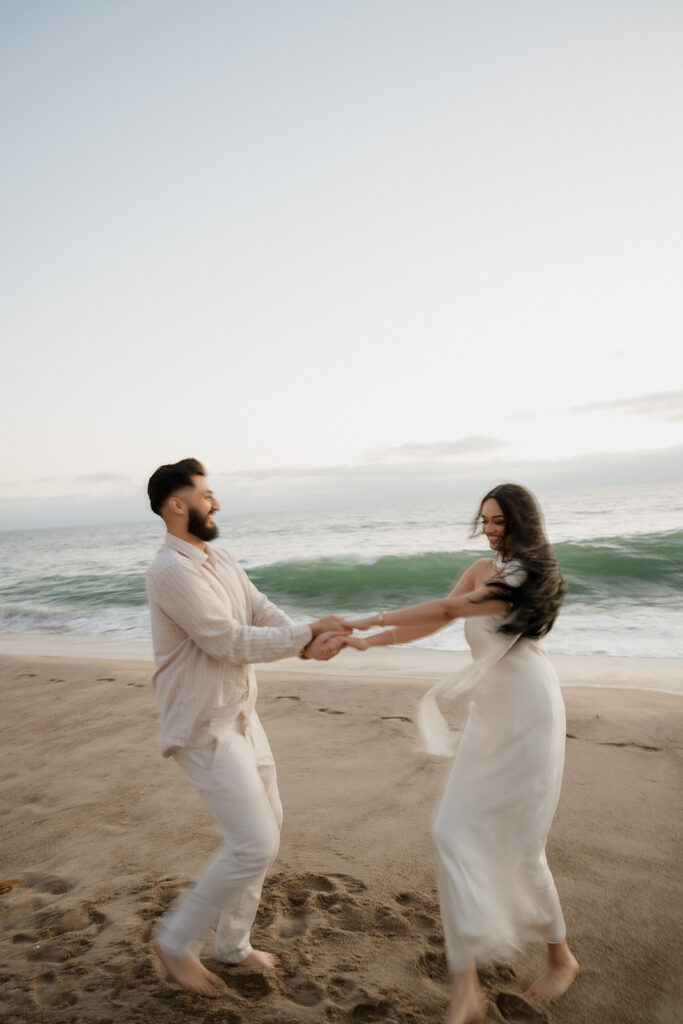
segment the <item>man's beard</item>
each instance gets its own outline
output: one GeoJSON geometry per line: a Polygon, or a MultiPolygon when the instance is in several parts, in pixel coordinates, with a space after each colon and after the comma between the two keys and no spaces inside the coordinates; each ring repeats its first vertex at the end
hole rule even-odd
{"type": "Polygon", "coordinates": [[[214,539],[218,536],[218,527],[207,523],[208,517],[211,513],[204,517],[195,508],[189,508],[188,521],[187,529],[189,533],[204,541],[210,541],[214,539]]]}

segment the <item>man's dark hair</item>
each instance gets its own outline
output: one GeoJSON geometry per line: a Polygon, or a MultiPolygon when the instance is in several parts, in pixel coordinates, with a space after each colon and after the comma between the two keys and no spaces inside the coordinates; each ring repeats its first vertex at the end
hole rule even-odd
{"type": "Polygon", "coordinates": [[[193,486],[192,475],[206,476],[206,472],[202,464],[194,458],[186,458],[174,464],[168,464],[160,466],[149,479],[147,491],[152,511],[160,516],[162,507],[167,498],[180,489],[193,486]]]}

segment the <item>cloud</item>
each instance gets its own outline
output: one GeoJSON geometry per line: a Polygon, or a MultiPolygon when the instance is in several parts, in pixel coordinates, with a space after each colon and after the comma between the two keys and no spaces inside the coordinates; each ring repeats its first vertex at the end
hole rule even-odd
{"type": "Polygon", "coordinates": [[[475,435],[471,435],[457,440],[439,442],[428,444],[409,443],[396,447],[382,449],[372,454],[370,458],[374,460],[380,460],[387,457],[404,462],[435,459],[448,459],[458,456],[489,454],[506,446],[507,442],[499,438],[475,435]]]}
{"type": "Polygon", "coordinates": [[[598,412],[603,411],[650,416],[669,421],[683,420],[683,390],[674,390],[647,394],[605,402],[588,403],[572,407],[571,412],[598,412]]]}
{"type": "Polygon", "coordinates": [[[680,481],[683,461],[683,444],[662,449],[617,453],[599,453],[557,460],[513,460],[499,457],[480,462],[459,461],[447,462],[437,459],[398,463],[391,461],[309,469],[291,468],[211,475],[225,511],[245,512],[276,509],[346,507],[402,501],[438,501],[461,497],[478,497],[498,482],[515,481],[538,490],[680,481]]]}
{"type": "MultiPolygon", "coordinates": [[[[683,462],[683,444],[662,449],[615,453],[599,453],[558,460],[512,460],[499,456],[482,462],[431,460],[400,462],[391,461],[303,469],[295,467],[211,474],[211,482],[221,502],[225,516],[302,509],[338,509],[402,503],[433,503],[466,498],[475,502],[491,487],[506,480],[520,483],[541,494],[547,490],[680,482],[683,462]]],[[[153,520],[145,493],[145,481],[141,480],[104,493],[94,483],[90,492],[22,497],[16,494],[0,498],[0,530],[33,529],[39,527],[153,520]]]]}

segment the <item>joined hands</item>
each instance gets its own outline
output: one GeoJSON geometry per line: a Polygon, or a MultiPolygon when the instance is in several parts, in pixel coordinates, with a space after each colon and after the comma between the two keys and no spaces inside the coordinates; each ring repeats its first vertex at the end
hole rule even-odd
{"type": "Polygon", "coordinates": [[[327,615],[312,623],[313,639],[304,649],[306,658],[318,660],[328,660],[337,655],[343,647],[351,647],[357,650],[366,650],[370,645],[368,639],[350,635],[354,630],[365,631],[378,624],[378,615],[371,615],[350,621],[339,615],[327,615]]]}
{"type": "Polygon", "coordinates": [[[308,659],[323,660],[328,660],[336,655],[345,644],[345,638],[353,629],[342,616],[332,614],[322,617],[311,624],[313,639],[304,648],[301,656],[308,659]]]}
{"type": "Polygon", "coordinates": [[[327,631],[316,636],[304,649],[307,658],[318,660],[329,660],[337,654],[345,646],[347,638],[347,633],[342,633],[331,631],[327,631]]]}

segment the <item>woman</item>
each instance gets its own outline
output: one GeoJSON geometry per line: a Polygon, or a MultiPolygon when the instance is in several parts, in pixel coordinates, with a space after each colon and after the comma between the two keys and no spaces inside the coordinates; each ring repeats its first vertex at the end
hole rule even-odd
{"type": "Polygon", "coordinates": [[[440,695],[453,696],[473,687],[469,714],[433,830],[441,906],[452,989],[446,1024],[471,1024],[485,1019],[487,1001],[476,974],[476,963],[509,956],[525,940],[547,942],[547,969],[524,994],[547,1002],[557,998],[570,986],[580,969],[567,944],[561,908],[545,855],[545,843],[559,797],[564,757],[565,713],[558,678],[539,640],[550,630],[567,589],[545,534],[541,512],[532,494],[517,484],[502,484],[493,489],[482,499],[472,532],[481,527],[496,557],[478,560],[465,571],[448,597],[348,623],[361,631],[377,625],[393,627],[367,638],[347,637],[345,643],[360,650],[389,643],[405,643],[432,633],[458,618],[466,618],[465,631],[475,661],[467,669],[437,684],[421,701],[418,718],[425,749],[434,754],[452,753],[452,738],[435,700],[440,695]]]}

